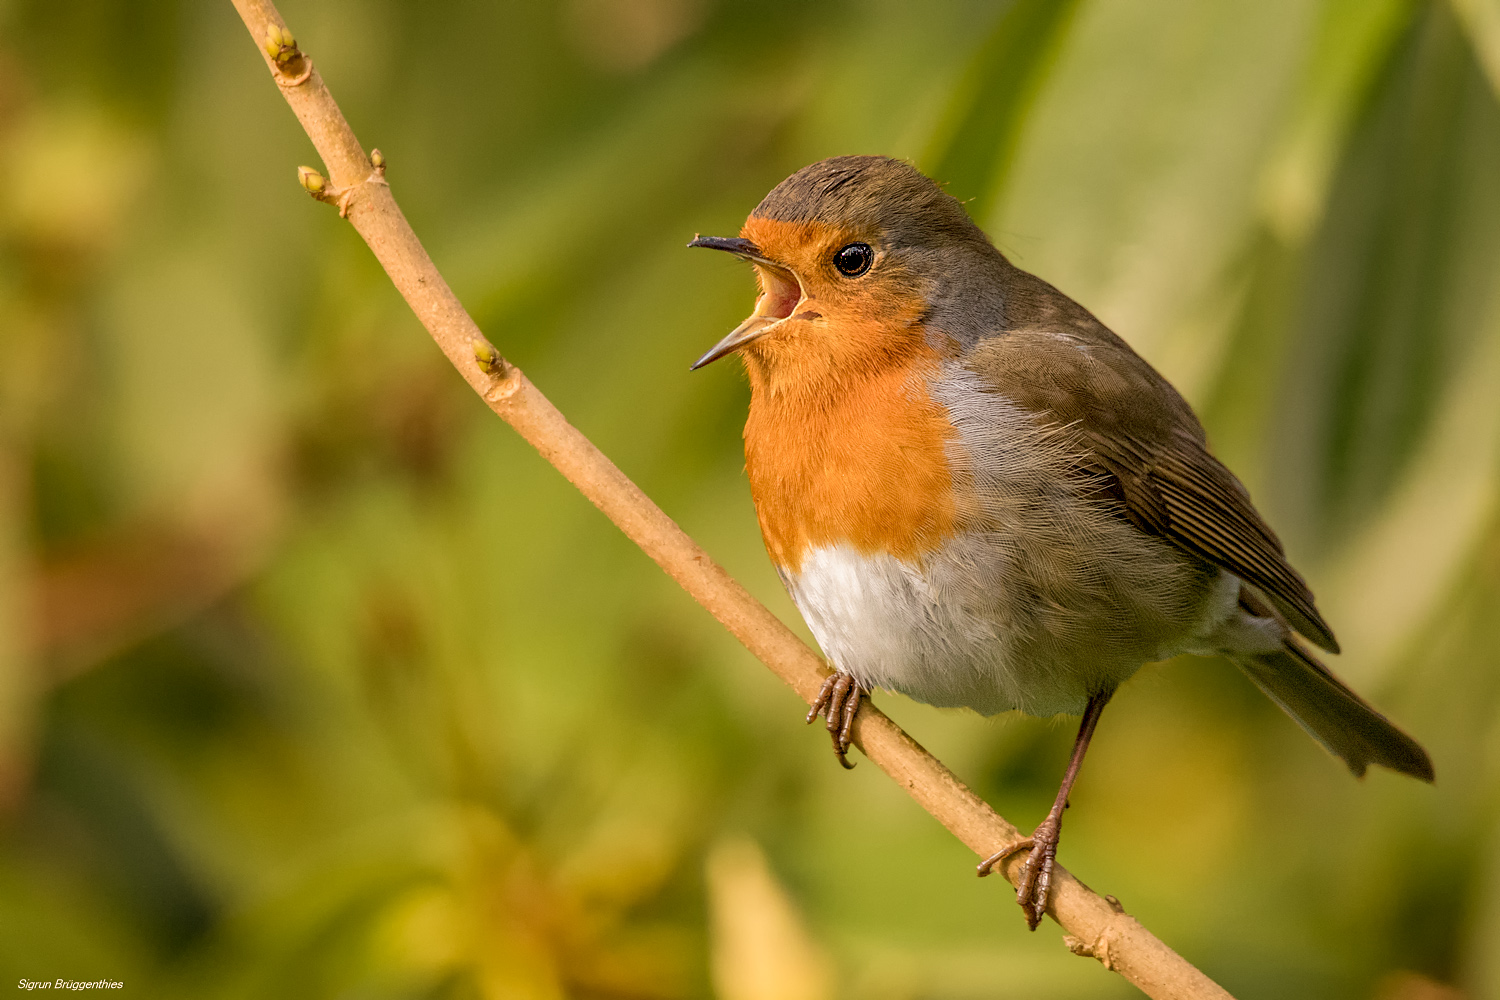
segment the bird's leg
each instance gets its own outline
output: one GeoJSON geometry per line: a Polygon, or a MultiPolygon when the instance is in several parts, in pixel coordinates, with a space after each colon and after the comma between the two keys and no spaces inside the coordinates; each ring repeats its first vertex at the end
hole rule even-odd
{"type": "Polygon", "coordinates": [[[831,737],[834,751],[843,767],[850,770],[855,766],[847,760],[847,752],[851,742],[852,726],[862,700],[867,692],[849,673],[837,671],[826,679],[806,718],[806,723],[812,723],[821,712],[827,718],[826,727],[831,737]]]}
{"type": "Polygon", "coordinates": [[[1021,882],[1017,889],[1017,899],[1025,914],[1030,929],[1036,930],[1045,911],[1052,872],[1058,845],[1063,812],[1067,808],[1069,795],[1104,707],[1113,692],[1092,696],[1088,701],[1073,748],[1069,763],[1053,806],[1047,816],[1030,837],[1007,846],[988,858],[978,866],[978,874],[982,877],[991,873],[999,863],[1011,855],[1023,850],[1030,850],[1030,855],[1023,868],[1021,882]]]}

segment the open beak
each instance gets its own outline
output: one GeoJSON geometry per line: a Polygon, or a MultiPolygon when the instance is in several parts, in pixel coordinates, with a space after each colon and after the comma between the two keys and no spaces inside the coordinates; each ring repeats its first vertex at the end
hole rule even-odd
{"type": "Polygon", "coordinates": [[[752,315],[711,348],[691,366],[691,370],[697,370],[737,350],[767,334],[777,325],[795,313],[804,296],[800,283],[794,274],[783,266],[766,258],[751,240],[740,238],[700,237],[688,243],[688,247],[701,247],[729,252],[756,265],[762,288],[752,315]]]}

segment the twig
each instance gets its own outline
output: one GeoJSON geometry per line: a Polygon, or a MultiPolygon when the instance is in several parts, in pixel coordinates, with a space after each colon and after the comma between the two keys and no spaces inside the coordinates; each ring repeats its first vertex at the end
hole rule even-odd
{"type": "MultiPolygon", "coordinates": [[[[470,387],[768,667],[811,704],[829,671],[821,659],[717,564],[551,404],[526,377],[490,344],[451,291],[402,215],[384,178],[383,158],[368,159],[312,62],[302,53],[270,0],[233,0],[284,95],[331,172],[327,179],[307,167],[299,172],[304,186],[319,200],[335,202],[369,246],[411,308],[470,387]]],[[[1153,997],[1174,1000],[1222,1000],[1230,995],[1165,945],[1114,903],[1093,893],[1061,868],[1056,868],[1048,911],[1067,932],[1066,944],[1077,954],[1091,955],[1153,997]]],[[[984,858],[1023,835],[883,714],[867,704],[853,727],[854,744],[977,855],[984,858]]],[[[1015,884],[1024,858],[1018,856],[1003,864],[1003,875],[1015,884]]]]}

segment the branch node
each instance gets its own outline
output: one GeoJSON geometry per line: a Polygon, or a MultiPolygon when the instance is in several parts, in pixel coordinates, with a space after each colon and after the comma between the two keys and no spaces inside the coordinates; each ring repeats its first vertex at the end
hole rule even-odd
{"type": "Polygon", "coordinates": [[[359,182],[335,192],[340,218],[347,218],[352,206],[353,196],[365,185],[377,185],[390,187],[385,179],[385,156],[376,148],[371,155],[372,172],[359,182]]]}
{"type": "Polygon", "coordinates": [[[493,346],[485,340],[476,338],[472,342],[475,359],[481,371],[493,378],[501,377],[505,373],[506,363],[493,346]]]}
{"type": "MultiPolygon", "coordinates": [[[[1106,970],[1116,971],[1112,946],[1115,940],[1118,920],[1110,919],[1091,942],[1072,935],[1065,935],[1063,941],[1071,953],[1078,956],[1095,958],[1106,970]]],[[[1124,909],[1115,909],[1119,903],[1111,897],[1107,897],[1116,913],[1124,917],[1124,909]]]]}
{"type": "Polygon", "coordinates": [[[381,163],[362,181],[344,188],[329,188],[327,179],[318,171],[311,167],[303,166],[298,168],[299,181],[312,197],[317,200],[336,205],[338,209],[340,218],[347,218],[353,204],[354,195],[366,184],[389,186],[384,177],[383,156],[381,163]]]}
{"type": "Polygon", "coordinates": [[[268,24],[264,49],[274,66],[278,85],[288,88],[299,86],[310,78],[313,67],[312,60],[300,51],[290,30],[272,21],[268,24]],[[300,70],[295,69],[301,63],[300,70]]]}

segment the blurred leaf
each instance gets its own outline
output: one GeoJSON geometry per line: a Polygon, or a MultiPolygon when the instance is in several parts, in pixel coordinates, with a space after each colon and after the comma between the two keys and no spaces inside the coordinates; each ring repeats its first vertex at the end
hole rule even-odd
{"type": "Polygon", "coordinates": [[[33,654],[34,638],[29,616],[29,587],[30,553],[21,529],[27,520],[25,504],[29,486],[8,433],[0,429],[0,818],[21,805],[30,776],[40,683],[33,654]]]}
{"type": "Polygon", "coordinates": [[[1452,0],[1452,4],[1476,51],[1493,90],[1500,96],[1500,4],[1493,0],[1452,0]]]}
{"type": "Polygon", "coordinates": [[[948,193],[966,202],[969,212],[977,218],[984,218],[1002,189],[1032,103],[1055,59],[1079,0],[1009,0],[974,56],[952,96],[950,105],[921,161],[924,171],[944,184],[948,193]]]}
{"type": "Polygon", "coordinates": [[[1261,182],[1261,201],[1268,224],[1280,240],[1291,245],[1304,239],[1321,216],[1327,190],[1348,133],[1366,104],[1373,85],[1418,6],[1410,0],[1332,0],[1323,5],[1322,16],[1287,124],[1268,160],[1261,182]]]}
{"type": "Polygon", "coordinates": [[[818,945],[810,937],[790,897],[776,879],[759,847],[746,837],[718,842],[707,858],[707,876],[713,924],[713,971],[718,1000],[827,1000],[834,995],[831,970],[818,945]]]}
{"type": "Polygon", "coordinates": [[[1098,1],[1079,7],[1056,65],[1037,98],[1007,186],[990,214],[977,216],[1017,264],[1042,276],[1098,315],[1195,401],[1216,379],[1244,287],[1239,266],[1257,224],[1256,188],[1261,166],[1304,58],[1307,34],[1317,23],[1317,9],[1292,0],[1253,4],[1203,4],[1180,0],[1126,3],[1098,1]]]}
{"type": "MultiPolygon", "coordinates": [[[[1314,533],[1325,552],[1356,535],[1377,510],[1394,517],[1406,502],[1393,500],[1396,483],[1423,481],[1412,462],[1434,463],[1425,474],[1436,506],[1423,507],[1427,523],[1411,522],[1411,538],[1434,558],[1432,578],[1404,560],[1404,603],[1413,615],[1431,604],[1459,553],[1470,547],[1484,506],[1460,483],[1486,478],[1494,450],[1485,446],[1493,405],[1483,400],[1466,404],[1468,379],[1485,370],[1497,330],[1492,276],[1500,262],[1500,176],[1493,168],[1500,151],[1500,109],[1445,8],[1436,5],[1399,47],[1341,168],[1321,232],[1311,247],[1296,309],[1278,424],[1284,462],[1274,482],[1280,509],[1293,514],[1293,526],[1314,533]],[[1448,530],[1470,539],[1434,544],[1448,530]],[[1438,456],[1460,447],[1445,466],[1438,456]]],[[[1389,601],[1353,602],[1363,607],[1395,628],[1389,601]]]]}

